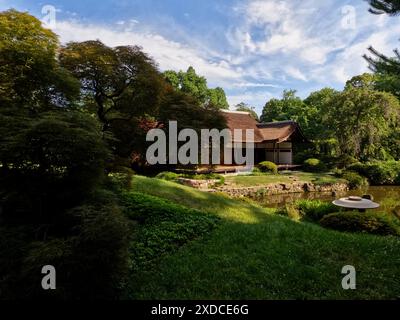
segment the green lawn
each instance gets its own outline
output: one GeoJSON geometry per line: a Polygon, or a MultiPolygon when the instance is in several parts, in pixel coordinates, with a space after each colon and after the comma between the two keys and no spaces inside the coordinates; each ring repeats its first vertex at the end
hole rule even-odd
{"type": "Polygon", "coordinates": [[[313,224],[295,222],[287,218],[275,215],[273,209],[263,208],[251,202],[231,199],[221,194],[206,193],[171,182],[138,176],[134,176],[132,190],[168,199],[185,206],[214,214],[221,218],[219,226],[210,233],[185,245],[173,253],[162,256],[153,267],[132,274],[132,287],[129,297],[135,299],[322,299],[367,299],[400,298],[400,239],[392,237],[381,237],[368,235],[348,234],[323,229],[313,224]],[[355,266],[357,273],[357,290],[343,290],[341,286],[341,268],[349,264],[355,266]]]}
{"type": "Polygon", "coordinates": [[[253,186],[264,185],[272,183],[289,183],[294,181],[293,177],[297,178],[297,181],[304,182],[313,182],[317,184],[325,184],[345,181],[345,180],[337,178],[331,175],[324,173],[318,173],[296,172],[286,172],[277,174],[253,175],[245,175],[229,176],[225,178],[225,181],[233,185],[246,187],[253,186]]]}

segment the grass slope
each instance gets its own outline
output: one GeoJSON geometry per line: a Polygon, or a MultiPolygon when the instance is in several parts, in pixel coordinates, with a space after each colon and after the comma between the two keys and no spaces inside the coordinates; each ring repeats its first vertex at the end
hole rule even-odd
{"type": "Polygon", "coordinates": [[[133,190],[167,199],[185,206],[214,214],[223,219],[220,225],[207,236],[186,245],[173,254],[163,257],[153,269],[140,271],[132,275],[132,281],[136,286],[130,297],[138,299],[318,299],[376,299],[400,297],[400,242],[399,238],[341,233],[324,229],[312,224],[294,222],[284,217],[273,215],[273,209],[266,209],[250,202],[231,199],[223,195],[202,192],[174,183],[160,180],[136,176],[133,179],[133,190]],[[340,270],[347,264],[354,265],[357,271],[357,290],[343,290],[341,286],[342,275],[340,270]]]}

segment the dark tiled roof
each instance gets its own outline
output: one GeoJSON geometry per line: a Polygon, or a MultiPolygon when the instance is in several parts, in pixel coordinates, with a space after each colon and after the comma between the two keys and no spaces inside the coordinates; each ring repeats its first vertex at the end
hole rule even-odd
{"type": "MultiPolygon", "coordinates": [[[[249,113],[245,112],[234,112],[224,111],[223,113],[227,121],[227,126],[231,131],[232,137],[234,137],[233,129],[242,129],[242,141],[246,141],[246,134],[245,129],[254,129],[254,142],[259,142],[263,141],[263,137],[257,127],[258,123],[255,119],[251,117],[249,113]]],[[[235,140],[237,142],[241,142],[236,139],[235,140]]]]}
{"type": "MultiPolygon", "coordinates": [[[[305,139],[297,123],[291,120],[285,121],[266,123],[259,123],[246,112],[240,112],[224,111],[224,115],[227,121],[227,127],[232,131],[232,135],[234,129],[239,129],[243,130],[242,135],[242,141],[246,141],[245,129],[254,129],[254,142],[259,143],[269,141],[274,141],[279,143],[287,140],[293,133],[298,132],[304,141],[305,139]]],[[[234,140],[238,143],[240,141],[234,140]]]]}

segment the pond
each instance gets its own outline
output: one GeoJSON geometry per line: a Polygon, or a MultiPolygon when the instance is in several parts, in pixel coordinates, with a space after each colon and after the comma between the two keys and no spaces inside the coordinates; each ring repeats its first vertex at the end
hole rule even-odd
{"type": "Polygon", "coordinates": [[[400,186],[371,186],[367,188],[359,190],[351,190],[347,192],[339,193],[334,197],[331,192],[325,193],[318,192],[300,193],[273,195],[266,196],[263,198],[256,200],[265,207],[280,207],[286,204],[288,204],[300,199],[308,199],[310,200],[317,199],[325,201],[332,201],[339,198],[351,195],[361,196],[365,194],[370,194],[374,196],[374,201],[380,204],[382,206],[377,210],[389,212],[395,208],[395,207],[400,205],[400,186]]]}

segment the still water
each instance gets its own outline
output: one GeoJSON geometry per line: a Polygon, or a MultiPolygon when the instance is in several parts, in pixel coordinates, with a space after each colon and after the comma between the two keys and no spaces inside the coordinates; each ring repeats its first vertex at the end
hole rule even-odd
{"type": "Polygon", "coordinates": [[[339,193],[334,197],[330,192],[326,193],[317,192],[303,193],[298,193],[275,195],[266,196],[263,198],[256,200],[266,207],[279,207],[293,202],[300,199],[317,199],[325,201],[332,201],[339,198],[351,195],[361,196],[365,194],[370,194],[374,197],[374,201],[380,204],[382,206],[377,210],[386,211],[390,211],[400,204],[400,186],[371,186],[367,188],[359,190],[351,190],[347,192],[339,193]]]}

